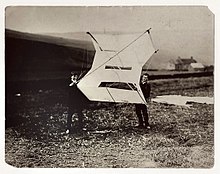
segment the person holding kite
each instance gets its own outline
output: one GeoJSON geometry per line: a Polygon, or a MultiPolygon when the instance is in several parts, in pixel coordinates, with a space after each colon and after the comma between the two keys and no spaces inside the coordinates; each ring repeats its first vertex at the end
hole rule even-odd
{"type": "Polygon", "coordinates": [[[67,124],[67,128],[66,132],[67,134],[71,132],[70,131],[72,127],[72,119],[73,113],[76,113],[78,117],[78,128],[81,129],[83,128],[83,112],[82,114],[83,106],[83,102],[81,98],[82,98],[79,90],[77,87],[78,79],[78,75],[75,73],[71,72],[71,83],[69,84],[69,88],[68,105],[68,109],[67,124]]]}
{"type": "MultiPolygon", "coordinates": [[[[150,129],[149,121],[149,117],[147,108],[146,104],[135,104],[135,108],[138,119],[139,124],[138,127],[141,128],[145,128],[150,129]]],[[[149,75],[147,74],[143,74],[145,75],[141,76],[140,85],[140,87],[144,96],[145,100],[148,102],[150,98],[150,95],[151,87],[148,81],[148,77],[149,75]]]]}
{"type": "MultiPolygon", "coordinates": [[[[139,79],[140,79],[142,69],[146,62],[150,60],[151,56],[159,50],[154,49],[154,45],[150,33],[150,28],[140,34],[94,34],[87,32],[90,36],[92,40],[95,49],[95,53],[93,62],[91,67],[87,73],[77,82],[77,87],[84,95],[88,100],[92,101],[122,103],[134,103],[136,107],[136,111],[138,118],[140,128],[144,126],[148,129],[150,128],[148,121],[148,116],[146,102],[149,98],[150,94],[150,86],[148,82],[148,76],[143,76],[140,83],[139,79]]],[[[82,115],[81,112],[77,115],[82,115]]]]}

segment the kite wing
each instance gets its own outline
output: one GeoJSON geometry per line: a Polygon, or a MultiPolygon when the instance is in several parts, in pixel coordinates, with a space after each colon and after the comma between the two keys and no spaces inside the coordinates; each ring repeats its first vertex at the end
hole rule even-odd
{"type": "Polygon", "coordinates": [[[95,101],[116,102],[137,103],[141,103],[146,104],[144,97],[139,85],[140,77],[143,66],[152,55],[155,52],[149,31],[148,30],[140,35],[107,35],[102,34],[92,35],[91,33],[87,33],[91,36],[96,52],[92,66],[89,72],[81,79],[77,85],[80,90],[86,95],[89,100],[95,101]]]}

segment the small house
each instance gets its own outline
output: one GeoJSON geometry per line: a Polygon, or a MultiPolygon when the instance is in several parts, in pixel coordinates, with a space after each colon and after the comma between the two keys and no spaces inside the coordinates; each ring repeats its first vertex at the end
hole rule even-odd
{"type": "Polygon", "coordinates": [[[201,63],[191,63],[188,70],[191,71],[204,71],[205,70],[205,66],[201,63]]]}
{"type": "Polygon", "coordinates": [[[189,58],[184,58],[178,57],[178,58],[174,60],[170,60],[167,65],[167,70],[171,70],[182,71],[188,71],[189,69],[190,64],[193,63],[197,63],[197,62],[193,57],[189,58]]]}

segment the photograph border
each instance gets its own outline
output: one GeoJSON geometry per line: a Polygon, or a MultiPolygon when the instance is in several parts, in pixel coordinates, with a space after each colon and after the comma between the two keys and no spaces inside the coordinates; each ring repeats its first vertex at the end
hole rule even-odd
{"type": "Polygon", "coordinates": [[[171,0],[161,1],[163,0],[149,1],[150,0],[145,1],[143,0],[137,3],[130,0],[124,1],[111,1],[109,0],[104,2],[100,0],[88,0],[81,2],[78,0],[73,2],[69,0],[63,0],[65,1],[57,0],[53,1],[53,0],[37,0],[30,1],[26,0],[18,1],[11,1],[4,0],[1,3],[1,41],[1,55],[0,72],[1,70],[0,76],[1,90],[2,98],[0,108],[1,106],[0,135],[1,142],[0,145],[0,152],[1,156],[0,169],[1,173],[43,173],[49,173],[53,172],[58,173],[62,172],[67,173],[71,173],[75,172],[80,173],[120,173],[118,174],[127,173],[157,173],[159,172],[172,174],[173,173],[189,173],[187,174],[196,173],[220,173],[219,150],[218,148],[220,140],[218,132],[220,132],[219,127],[220,120],[217,116],[219,115],[219,111],[217,107],[219,101],[218,97],[220,93],[216,90],[219,88],[219,72],[218,67],[219,63],[217,59],[219,56],[219,52],[217,48],[219,48],[220,14],[220,2],[212,0],[211,1],[205,0],[198,0],[192,1],[188,0],[184,1],[177,1],[171,0]],[[207,6],[214,15],[215,21],[215,50],[215,54],[214,63],[215,67],[214,74],[214,97],[215,101],[214,110],[214,121],[215,149],[215,163],[213,168],[207,169],[194,169],[156,168],[153,169],[149,168],[116,169],[106,168],[84,168],[86,169],[78,168],[55,168],[57,169],[45,168],[36,169],[30,168],[16,168],[9,165],[5,162],[5,59],[5,54],[4,50],[5,44],[5,8],[8,6],[143,6],[141,5],[150,6],[190,6],[207,6]]]}

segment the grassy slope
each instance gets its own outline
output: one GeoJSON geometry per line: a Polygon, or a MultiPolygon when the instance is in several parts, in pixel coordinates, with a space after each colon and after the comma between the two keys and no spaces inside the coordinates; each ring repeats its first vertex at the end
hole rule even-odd
{"type": "MultiPolygon", "coordinates": [[[[195,104],[190,108],[172,105],[158,104],[160,103],[149,103],[151,130],[143,130],[135,128],[137,120],[134,110],[134,106],[130,104],[105,105],[97,109],[91,108],[84,111],[85,117],[86,128],[92,131],[80,133],[76,133],[69,135],[64,135],[66,122],[67,110],[66,99],[67,95],[63,89],[51,90],[29,91],[24,92],[21,97],[13,97],[13,95],[8,95],[7,105],[14,108],[7,116],[13,116],[16,118],[10,127],[6,129],[6,162],[11,165],[18,167],[193,167],[197,168],[202,167],[212,167],[214,163],[214,105],[195,104]],[[108,130],[107,133],[95,133],[94,130],[108,130]]],[[[152,96],[167,94],[179,94],[193,96],[213,96],[213,77],[198,78],[159,80],[152,81],[152,96]]]]}

